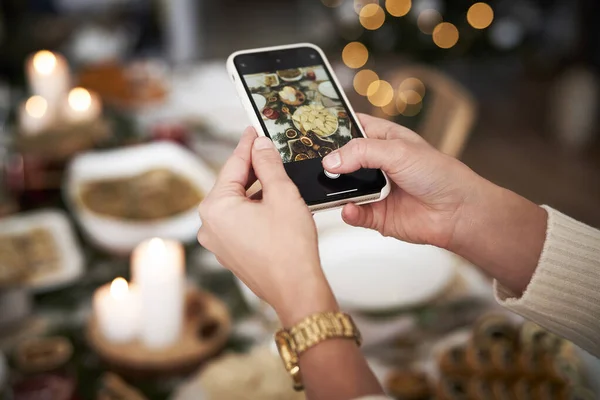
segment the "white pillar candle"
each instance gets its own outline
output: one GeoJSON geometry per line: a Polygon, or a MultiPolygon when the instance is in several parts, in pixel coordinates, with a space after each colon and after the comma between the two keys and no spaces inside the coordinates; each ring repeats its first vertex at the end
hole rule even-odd
{"type": "Polygon", "coordinates": [[[137,246],[132,255],[131,267],[133,280],[139,289],[141,309],[140,318],[140,339],[149,348],[164,348],[176,342],[179,338],[183,322],[185,286],[185,264],[183,248],[179,242],[154,238],[143,242],[137,246]]]}
{"type": "Polygon", "coordinates": [[[48,129],[52,124],[54,116],[48,106],[47,100],[40,96],[35,95],[31,97],[19,107],[18,123],[21,131],[27,135],[34,135],[48,129]]]}
{"type": "Polygon", "coordinates": [[[43,96],[49,103],[50,108],[57,107],[65,97],[71,86],[71,80],[69,67],[64,57],[60,55],[46,50],[42,50],[29,57],[26,63],[26,74],[30,89],[33,94],[43,96]]]}
{"type": "Polygon", "coordinates": [[[103,336],[108,340],[115,343],[123,343],[131,341],[137,336],[139,323],[139,299],[137,291],[135,287],[129,285],[125,279],[121,278],[117,278],[110,285],[106,284],[95,291],[93,301],[93,311],[100,330],[103,336]]]}
{"type": "Polygon", "coordinates": [[[99,118],[102,110],[101,101],[98,95],[78,86],[70,91],[65,102],[64,101],[63,115],[66,122],[73,124],[81,124],[93,122],[99,118]]]}

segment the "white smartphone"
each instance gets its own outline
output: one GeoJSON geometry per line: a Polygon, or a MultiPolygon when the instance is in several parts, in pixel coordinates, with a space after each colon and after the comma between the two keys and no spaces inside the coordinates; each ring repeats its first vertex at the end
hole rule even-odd
{"type": "Polygon", "coordinates": [[[339,207],[350,202],[362,204],[380,201],[389,194],[390,186],[388,179],[381,170],[363,169],[341,176],[324,171],[321,160],[325,156],[353,139],[366,136],[322,50],[312,43],[297,44],[239,51],[232,54],[227,61],[227,68],[241,100],[257,132],[272,139],[281,155],[287,173],[296,185],[310,209],[314,212],[339,207]]]}

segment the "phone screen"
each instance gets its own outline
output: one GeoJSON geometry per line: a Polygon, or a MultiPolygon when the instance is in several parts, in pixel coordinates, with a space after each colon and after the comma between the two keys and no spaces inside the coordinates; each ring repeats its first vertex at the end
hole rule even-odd
{"type": "Polygon", "coordinates": [[[302,196],[309,205],[334,201],[342,199],[379,193],[385,184],[385,179],[379,170],[362,169],[353,173],[332,178],[324,173],[321,161],[323,157],[352,140],[362,136],[341,94],[319,52],[309,46],[282,50],[238,55],[234,61],[249,97],[266,133],[273,141],[281,156],[288,174],[298,187],[302,196]]]}

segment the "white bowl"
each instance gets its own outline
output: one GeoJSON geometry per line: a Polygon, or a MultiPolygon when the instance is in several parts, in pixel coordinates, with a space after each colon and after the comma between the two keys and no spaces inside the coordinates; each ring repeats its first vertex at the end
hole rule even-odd
{"type": "Polygon", "coordinates": [[[24,233],[33,229],[40,228],[46,229],[52,234],[57,246],[60,259],[59,264],[59,269],[47,274],[33,277],[26,282],[26,286],[34,291],[39,292],[47,291],[65,286],[79,278],[83,272],[83,256],[77,243],[72,226],[67,216],[62,210],[44,210],[20,214],[2,219],[0,223],[0,234],[15,234],[24,233]]]}
{"type": "Polygon", "coordinates": [[[375,231],[347,226],[325,231],[320,237],[319,247],[323,269],[340,304],[344,309],[371,312],[390,311],[420,305],[432,300],[446,288],[455,276],[456,268],[460,261],[456,256],[444,250],[431,246],[410,244],[390,237],[384,237],[375,231]]]}
{"type": "Polygon", "coordinates": [[[98,214],[85,208],[78,199],[78,188],[86,182],[94,180],[123,178],[138,175],[150,170],[159,168],[169,170],[184,177],[204,195],[210,191],[215,181],[214,172],[195,155],[184,147],[168,142],[158,142],[121,149],[86,153],[76,157],[69,166],[65,190],[67,202],[75,215],[85,234],[97,245],[110,251],[121,253],[130,252],[143,240],[153,237],[162,237],[187,242],[194,240],[201,223],[195,206],[184,212],[167,218],[145,222],[125,220],[98,214]]]}

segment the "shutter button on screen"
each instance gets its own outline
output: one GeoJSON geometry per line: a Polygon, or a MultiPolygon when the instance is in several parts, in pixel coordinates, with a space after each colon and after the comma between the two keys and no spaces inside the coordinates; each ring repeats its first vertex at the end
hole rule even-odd
{"type": "Polygon", "coordinates": [[[329,171],[325,170],[324,171],[325,176],[326,176],[331,179],[336,179],[340,177],[340,174],[328,172],[329,171]]]}

